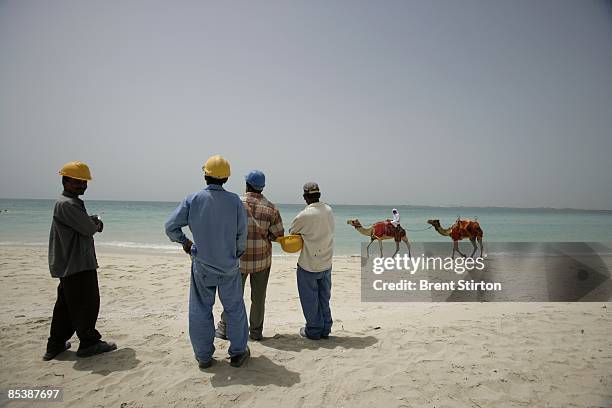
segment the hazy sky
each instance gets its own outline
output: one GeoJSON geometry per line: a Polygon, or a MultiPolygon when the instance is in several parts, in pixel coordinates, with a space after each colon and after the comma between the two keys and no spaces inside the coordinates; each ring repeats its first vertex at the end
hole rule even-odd
{"type": "Polygon", "coordinates": [[[0,1],[0,197],[53,198],[62,190],[57,170],[67,161],[80,160],[90,164],[94,179],[84,199],[151,200],[177,201],[203,186],[201,166],[209,155],[220,153],[230,161],[233,174],[227,189],[242,193],[244,173],[253,168],[263,169],[268,178],[267,197],[279,203],[301,203],[301,185],[308,180],[319,181],[326,202],[351,204],[544,206],[612,209],[612,3],[576,0],[390,1],[43,1],[0,1]]]}

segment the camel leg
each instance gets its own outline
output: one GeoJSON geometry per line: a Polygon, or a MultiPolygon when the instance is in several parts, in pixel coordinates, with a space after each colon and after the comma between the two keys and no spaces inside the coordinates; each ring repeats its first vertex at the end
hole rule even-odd
{"type": "Polygon", "coordinates": [[[379,242],[380,256],[382,259],[383,255],[383,247],[382,240],[379,239],[378,242],[379,242]]]}
{"type": "Polygon", "coordinates": [[[482,237],[478,237],[478,239],[477,237],[478,243],[480,247],[480,256],[482,259],[483,255],[483,244],[482,237]]]}
{"type": "Polygon", "coordinates": [[[470,258],[474,258],[473,257],[477,249],[476,240],[473,236],[471,239],[470,237],[470,242],[472,243],[473,247],[473,251],[470,256],[470,258]]]}
{"type": "Polygon", "coordinates": [[[408,255],[410,259],[411,257],[411,247],[408,239],[406,238],[408,237],[404,237],[403,240],[406,245],[408,249],[408,255]]]}
{"type": "Polygon", "coordinates": [[[369,259],[369,249],[371,245],[374,241],[374,238],[371,238],[371,240],[366,249],[367,256],[369,259]]]}
{"type": "Polygon", "coordinates": [[[452,258],[454,259],[455,252],[458,252],[461,256],[465,258],[466,256],[465,254],[460,251],[458,245],[458,241],[453,241],[453,251],[452,258]]]}
{"type": "Polygon", "coordinates": [[[396,241],[396,250],[392,256],[393,258],[399,251],[399,241],[396,241]]]}

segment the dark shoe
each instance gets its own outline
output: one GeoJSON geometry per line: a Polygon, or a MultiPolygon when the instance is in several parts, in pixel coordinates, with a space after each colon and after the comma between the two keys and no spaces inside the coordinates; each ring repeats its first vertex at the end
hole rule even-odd
{"type": "Polygon", "coordinates": [[[78,357],[88,357],[103,353],[112,351],[117,349],[117,345],[113,342],[101,341],[89,347],[83,349],[79,349],[76,353],[78,357]]]}
{"type": "Polygon", "coordinates": [[[249,337],[251,340],[255,341],[259,341],[263,340],[263,336],[264,335],[260,334],[251,333],[249,337]]]}
{"type": "Polygon", "coordinates": [[[43,361],[48,361],[53,359],[62,352],[71,348],[71,344],[68,340],[67,342],[66,340],[64,349],[54,350],[47,350],[45,354],[43,356],[43,361]]]}
{"type": "Polygon", "coordinates": [[[330,335],[329,337],[329,334],[325,335],[321,335],[321,339],[329,339],[330,335]]]}
{"type": "Polygon", "coordinates": [[[302,337],[307,338],[311,340],[318,340],[321,338],[319,337],[312,337],[307,335],[305,327],[302,327],[299,332],[299,335],[302,337]]]}
{"type": "Polygon", "coordinates": [[[233,367],[240,367],[249,359],[250,355],[250,350],[248,346],[247,345],[246,351],[242,354],[231,357],[230,361],[230,365],[233,367]]]}
{"type": "Polygon", "coordinates": [[[199,368],[202,369],[207,369],[211,367],[215,361],[213,357],[209,360],[204,362],[198,360],[199,368]]]}
{"type": "Polygon", "coordinates": [[[215,332],[215,337],[224,340],[228,340],[228,339],[225,333],[222,332],[218,329],[216,329],[215,332]]]}

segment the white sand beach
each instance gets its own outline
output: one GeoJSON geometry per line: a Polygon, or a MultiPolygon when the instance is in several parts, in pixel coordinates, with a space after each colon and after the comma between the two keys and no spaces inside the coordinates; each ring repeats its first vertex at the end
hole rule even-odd
{"type": "MultiPolygon", "coordinates": [[[[72,349],[50,362],[42,361],[54,303],[57,281],[48,275],[46,248],[0,247],[0,383],[2,388],[44,386],[63,387],[64,403],[50,406],[83,407],[188,407],[271,406],[390,407],[612,407],[612,303],[361,303],[360,298],[360,258],[338,258],[334,260],[332,302],[334,325],[330,340],[312,341],[298,337],[298,329],[304,324],[295,282],[295,256],[274,258],[268,291],[264,342],[250,342],[252,357],[245,368],[231,368],[226,358],[228,342],[215,339],[217,364],[207,371],[198,369],[188,337],[187,315],[190,260],[187,256],[98,251],[101,302],[98,328],[105,339],[117,341],[118,351],[81,360],[74,354],[79,342],[75,335],[72,349]]],[[[10,402],[9,406],[24,406],[23,402],[10,402]]],[[[221,310],[216,302],[216,319],[221,310]]],[[[248,284],[245,299],[248,307],[248,284]]]]}

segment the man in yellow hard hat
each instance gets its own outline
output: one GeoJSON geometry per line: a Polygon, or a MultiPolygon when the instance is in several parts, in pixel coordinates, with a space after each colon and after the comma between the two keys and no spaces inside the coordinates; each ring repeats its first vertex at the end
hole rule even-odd
{"type": "Polygon", "coordinates": [[[93,235],[103,230],[103,223],[96,215],[89,216],[82,201],[77,197],[84,194],[87,188],[87,183],[91,178],[89,167],[83,162],[70,162],[63,166],[59,173],[62,177],[63,193],[55,205],[49,241],[49,249],[48,258],[51,275],[60,280],[57,291],[57,299],[54,307],[47,350],[42,359],[49,361],[70,347],[69,340],[76,331],[80,341],[77,357],[87,357],[117,349],[116,343],[101,341],[101,334],[95,328],[99,312],[100,300],[97,276],[97,263],[93,235]]]}
{"type": "Polygon", "coordinates": [[[212,310],[217,289],[224,309],[227,326],[227,336],[230,341],[229,353],[232,367],[239,367],[251,356],[247,345],[248,337],[248,326],[242,290],[242,281],[239,266],[239,259],[245,251],[247,234],[247,217],[245,209],[238,195],[227,191],[222,187],[230,175],[230,164],[221,156],[211,156],[203,167],[207,188],[186,197],[169,218],[165,225],[165,231],[171,241],[181,243],[185,252],[192,255],[191,278],[189,305],[189,334],[196,358],[201,369],[209,368],[213,363],[215,328],[212,310]],[[193,235],[193,242],[185,236],[181,229],[188,225],[193,235]]]}
{"type": "Polygon", "coordinates": [[[303,197],[307,205],[294,219],[289,230],[290,234],[300,234],[303,240],[303,246],[298,260],[297,271],[297,284],[301,304],[306,323],[305,327],[301,328],[299,334],[304,337],[314,340],[327,339],[330,333],[333,321],[329,304],[331,295],[331,275],[333,252],[334,220],[332,209],[329,205],[319,201],[321,195],[318,183],[308,182],[303,187],[303,197]]]}

